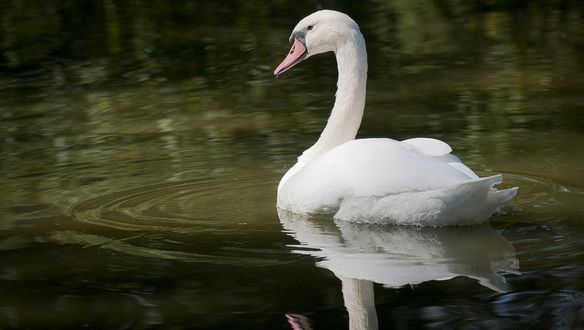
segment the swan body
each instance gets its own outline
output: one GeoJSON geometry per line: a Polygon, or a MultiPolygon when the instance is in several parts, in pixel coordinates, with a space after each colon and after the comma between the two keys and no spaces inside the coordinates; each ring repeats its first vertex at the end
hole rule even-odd
{"type": "Polygon", "coordinates": [[[336,218],[360,222],[409,224],[431,226],[474,224],[488,221],[491,215],[515,196],[517,188],[497,190],[492,187],[502,181],[501,175],[480,178],[451,153],[451,147],[443,141],[427,138],[417,138],[401,141],[384,138],[374,139],[355,139],[363,114],[366,90],[367,70],[367,57],[365,42],[357,24],[347,15],[332,10],[323,10],[314,13],[301,20],[294,29],[290,40],[293,45],[288,55],[273,73],[279,75],[303,60],[315,54],[331,51],[335,53],[339,72],[335,102],[326,126],[317,142],[300,156],[297,163],[283,176],[278,187],[277,208],[301,214],[322,213],[334,213],[336,218]]]}

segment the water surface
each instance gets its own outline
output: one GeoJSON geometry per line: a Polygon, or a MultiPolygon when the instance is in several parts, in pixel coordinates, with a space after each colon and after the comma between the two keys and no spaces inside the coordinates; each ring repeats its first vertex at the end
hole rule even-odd
{"type": "Polygon", "coordinates": [[[433,229],[355,226],[325,217],[305,219],[279,214],[275,208],[276,184],[298,155],[318,138],[333,100],[337,70],[332,55],[315,57],[276,79],[271,73],[287,51],[290,29],[316,6],[310,1],[200,4],[186,1],[144,3],[139,1],[33,2],[10,1],[0,4],[0,141],[2,162],[0,218],[0,328],[80,328],[290,329],[285,314],[298,314],[310,319],[314,329],[441,328],[571,329],[584,327],[584,129],[584,9],[578,1],[476,2],[469,6],[452,2],[401,1],[322,2],[323,7],[346,11],[359,23],[367,41],[370,65],[367,106],[359,137],[387,136],[397,139],[425,136],[446,140],[463,160],[480,175],[505,174],[503,187],[520,186],[516,200],[485,227],[433,229]]]}

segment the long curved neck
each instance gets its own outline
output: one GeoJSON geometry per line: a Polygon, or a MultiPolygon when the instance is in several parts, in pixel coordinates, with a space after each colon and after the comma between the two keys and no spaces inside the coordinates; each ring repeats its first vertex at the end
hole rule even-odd
{"type": "Polygon", "coordinates": [[[310,148],[306,150],[298,160],[305,164],[335,147],[355,138],[361,123],[365,103],[366,93],[367,67],[367,56],[365,42],[361,33],[356,29],[353,34],[353,38],[348,39],[338,47],[335,52],[338,68],[338,76],[336,97],[335,102],[326,126],[317,142],[310,148]]]}

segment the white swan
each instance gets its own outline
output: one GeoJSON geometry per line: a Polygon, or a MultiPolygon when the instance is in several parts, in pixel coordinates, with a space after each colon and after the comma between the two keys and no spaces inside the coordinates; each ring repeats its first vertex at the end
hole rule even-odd
{"type": "Polygon", "coordinates": [[[436,139],[418,138],[402,141],[387,139],[355,139],[364,111],[367,73],[367,56],[365,42],[357,24],[348,15],[330,10],[321,10],[301,19],[290,36],[292,47],[288,55],[274,71],[274,75],[279,75],[310,56],[330,51],[335,52],[338,68],[338,77],[336,99],[326,126],[317,142],[303,153],[280,181],[278,188],[277,208],[301,214],[320,213],[335,213],[336,218],[361,222],[410,224],[432,226],[473,224],[485,222],[500,207],[511,201],[518,188],[499,190],[491,188],[502,181],[501,175],[480,178],[451,153],[450,145],[436,139]]]}

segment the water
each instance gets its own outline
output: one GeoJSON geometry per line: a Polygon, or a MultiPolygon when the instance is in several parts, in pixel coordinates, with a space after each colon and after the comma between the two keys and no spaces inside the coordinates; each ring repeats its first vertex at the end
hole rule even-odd
{"type": "Polygon", "coordinates": [[[520,186],[516,201],[484,227],[432,229],[357,226],[322,217],[307,220],[276,212],[274,199],[277,182],[299,153],[316,140],[331,107],[336,73],[332,56],[315,57],[276,79],[270,73],[287,52],[287,36],[297,20],[315,8],[313,2],[236,2],[212,4],[117,1],[23,3],[10,1],[0,4],[0,133],[2,164],[0,218],[0,328],[83,328],[290,329],[285,314],[308,318],[314,329],[404,328],[498,328],[571,329],[584,327],[584,203],[584,98],[581,91],[584,84],[584,9],[579,1],[456,3],[416,1],[323,2],[323,6],[349,12],[360,24],[368,44],[370,64],[367,106],[360,137],[389,136],[398,139],[422,136],[444,139],[480,175],[504,173],[504,187],[520,186]]]}

